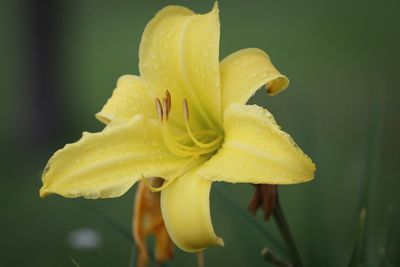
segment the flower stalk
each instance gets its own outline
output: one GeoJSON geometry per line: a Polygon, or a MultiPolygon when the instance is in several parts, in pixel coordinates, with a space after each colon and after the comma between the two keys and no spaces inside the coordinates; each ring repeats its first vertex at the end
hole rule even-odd
{"type": "Polygon", "coordinates": [[[276,201],[276,205],[272,215],[276,223],[285,243],[285,245],[288,250],[293,266],[294,267],[303,267],[302,263],[301,258],[295,243],[288,224],[279,201],[279,199],[277,196],[276,201]]]}

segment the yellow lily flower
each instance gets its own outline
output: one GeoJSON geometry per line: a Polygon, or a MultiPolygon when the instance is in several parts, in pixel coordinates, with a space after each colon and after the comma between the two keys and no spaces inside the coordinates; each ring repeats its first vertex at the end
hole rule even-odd
{"type": "Polygon", "coordinates": [[[277,70],[266,53],[254,48],[239,50],[219,62],[219,39],[220,31],[218,4],[207,14],[196,14],[182,6],[166,6],[147,24],[142,37],[139,53],[140,76],[124,75],[118,81],[112,96],[95,117],[107,125],[102,132],[94,133],[84,132],[80,140],[57,151],[50,159],[43,173],[43,185],[40,191],[41,198],[51,194],[58,194],[65,197],[106,198],[119,197],[130,189],[137,181],[153,177],[161,177],[165,180],[162,186],[156,188],[149,186],[153,191],[161,191],[161,211],[168,233],[175,244],[183,250],[190,252],[200,251],[210,246],[223,245],[223,240],[215,234],[210,216],[209,197],[212,182],[219,181],[234,183],[275,184],[290,184],[308,181],[314,178],[315,166],[287,133],[283,132],[268,111],[256,105],[246,105],[247,100],[262,86],[266,85],[268,95],[275,95],[288,87],[289,80],[277,70]]]}

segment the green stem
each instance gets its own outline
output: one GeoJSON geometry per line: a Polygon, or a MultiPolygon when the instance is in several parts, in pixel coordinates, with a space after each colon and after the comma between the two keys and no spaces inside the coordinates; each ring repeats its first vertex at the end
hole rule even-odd
{"type": "Polygon", "coordinates": [[[281,260],[275,255],[269,249],[265,247],[261,252],[262,257],[267,261],[271,263],[273,265],[277,267],[293,267],[292,264],[289,263],[281,260]]]}
{"type": "Polygon", "coordinates": [[[273,212],[273,216],[281,234],[283,238],[290,255],[291,260],[293,265],[293,267],[302,267],[302,263],[301,260],[300,255],[296,246],[294,240],[290,231],[289,226],[286,220],[281,206],[278,199],[276,201],[276,206],[273,212]]]}

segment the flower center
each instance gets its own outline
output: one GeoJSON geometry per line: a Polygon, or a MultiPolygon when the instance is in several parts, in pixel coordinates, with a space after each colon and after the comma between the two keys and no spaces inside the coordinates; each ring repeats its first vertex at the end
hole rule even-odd
{"type": "Polygon", "coordinates": [[[178,178],[194,167],[199,164],[199,158],[203,156],[206,159],[212,155],[215,151],[219,149],[223,141],[223,135],[215,130],[199,130],[193,131],[190,126],[189,121],[189,108],[187,100],[184,98],[183,105],[184,125],[170,118],[170,113],[172,105],[171,98],[169,91],[167,89],[165,97],[161,100],[157,97],[155,101],[158,117],[161,122],[161,133],[164,141],[169,150],[175,155],[179,157],[188,158],[187,162],[171,177],[159,187],[154,187],[150,185],[144,177],[143,178],[149,188],[153,192],[159,192],[166,188],[178,178]]]}
{"type": "Polygon", "coordinates": [[[169,115],[171,110],[172,105],[170,93],[166,89],[166,94],[162,101],[157,97],[155,101],[158,117],[161,122],[161,133],[165,143],[169,150],[175,155],[181,157],[195,157],[197,158],[203,155],[207,155],[213,153],[221,146],[223,139],[222,134],[214,130],[199,130],[193,131],[190,126],[189,121],[190,116],[188,103],[186,98],[183,101],[183,106],[182,104],[184,119],[184,125],[172,120],[169,115]]]}

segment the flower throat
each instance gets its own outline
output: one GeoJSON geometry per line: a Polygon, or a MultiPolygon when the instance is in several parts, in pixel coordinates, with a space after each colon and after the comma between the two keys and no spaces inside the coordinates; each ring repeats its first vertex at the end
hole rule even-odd
{"type": "Polygon", "coordinates": [[[202,156],[211,155],[219,149],[223,140],[223,136],[219,132],[211,130],[200,130],[192,131],[189,124],[189,107],[186,99],[184,99],[183,104],[184,126],[174,120],[174,124],[180,126],[179,128],[171,125],[172,119],[169,115],[171,110],[171,97],[168,89],[162,101],[157,97],[155,101],[158,117],[161,123],[161,132],[163,140],[170,151],[176,156],[181,157],[188,158],[187,162],[169,179],[164,182],[161,187],[154,187],[150,185],[145,177],[141,178],[152,192],[159,192],[170,186],[174,181],[196,165],[203,161],[198,159],[202,156]],[[179,135],[176,133],[182,133],[179,135]]]}
{"type": "Polygon", "coordinates": [[[182,127],[175,127],[169,123],[172,119],[170,117],[170,113],[172,105],[171,96],[168,90],[166,90],[165,97],[161,100],[156,97],[155,101],[158,117],[162,124],[161,127],[161,133],[164,141],[169,150],[175,155],[181,157],[193,157],[197,158],[203,155],[211,154],[220,148],[223,138],[222,134],[214,130],[198,130],[192,131],[189,124],[189,108],[187,99],[183,99],[183,106],[184,126],[178,123],[175,124],[182,127]],[[177,133],[184,133],[179,136],[177,138],[177,133]]]}

